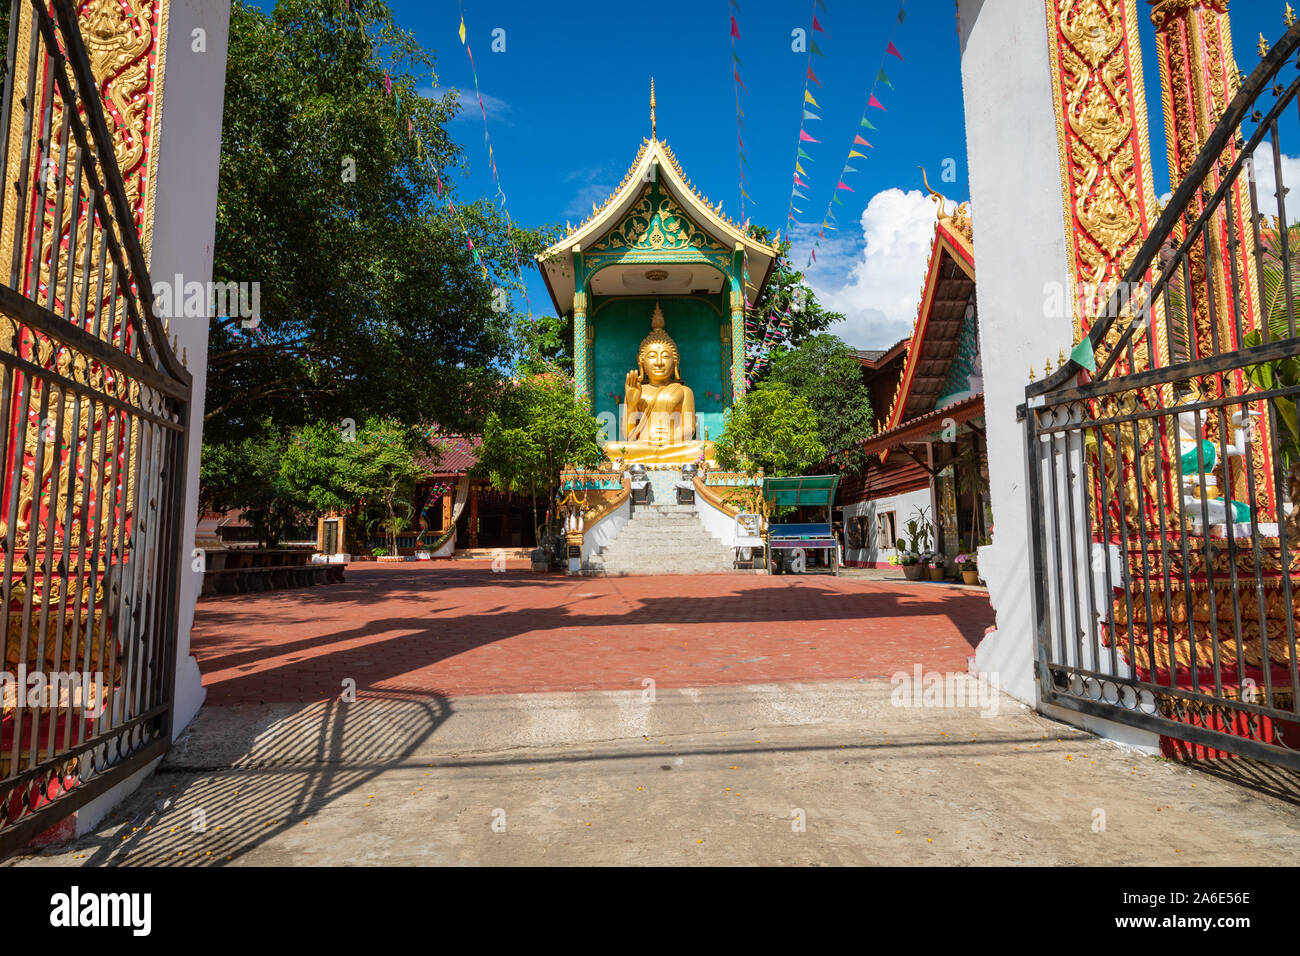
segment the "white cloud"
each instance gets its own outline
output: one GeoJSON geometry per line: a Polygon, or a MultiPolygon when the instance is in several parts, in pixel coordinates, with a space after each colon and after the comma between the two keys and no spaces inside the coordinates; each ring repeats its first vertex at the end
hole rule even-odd
{"type": "Polygon", "coordinates": [[[808,279],[821,303],[845,315],[845,321],[828,329],[855,349],[885,348],[911,334],[934,233],[936,211],[934,202],[922,191],[891,188],[872,196],[859,221],[865,246],[858,252],[852,240],[823,241],[817,263],[808,279]]]}
{"type": "MultiPolygon", "coordinates": [[[[1264,139],[1257,148],[1254,155],[1254,173],[1256,180],[1258,211],[1271,218],[1277,215],[1276,181],[1271,142],[1264,139]]],[[[1300,188],[1300,157],[1283,154],[1281,158],[1282,179],[1287,191],[1285,198],[1288,221],[1293,224],[1300,220],[1300,188]]],[[[1249,166],[1243,173],[1243,185],[1249,172],[1249,166]]]]}
{"type": "MultiPolygon", "coordinates": [[[[506,101],[486,93],[482,94],[483,107],[481,112],[477,97],[472,90],[455,90],[459,108],[452,122],[472,121],[482,122],[482,113],[486,112],[488,122],[505,120],[511,112],[511,107],[506,101]]],[[[427,98],[440,99],[449,92],[446,88],[435,87],[422,89],[420,94],[427,98]]]]}

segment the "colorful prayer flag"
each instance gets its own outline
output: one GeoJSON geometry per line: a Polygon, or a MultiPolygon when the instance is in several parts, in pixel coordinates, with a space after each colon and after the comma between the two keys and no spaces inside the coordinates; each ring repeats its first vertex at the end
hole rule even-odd
{"type": "Polygon", "coordinates": [[[903,61],[903,56],[898,50],[894,43],[890,41],[887,47],[887,55],[892,55],[903,61]]]}
{"type": "Polygon", "coordinates": [[[885,108],[872,93],[869,98],[868,107],[875,107],[884,111],[885,108]]]}
{"type": "Polygon", "coordinates": [[[805,88],[804,101],[806,103],[811,103],[815,107],[820,108],[820,107],[816,100],[812,96],[810,92],[805,88]]]}
{"type": "Polygon", "coordinates": [[[805,142],[812,142],[819,143],[820,141],[812,137],[805,131],[801,129],[800,134],[800,141],[805,142]]]}

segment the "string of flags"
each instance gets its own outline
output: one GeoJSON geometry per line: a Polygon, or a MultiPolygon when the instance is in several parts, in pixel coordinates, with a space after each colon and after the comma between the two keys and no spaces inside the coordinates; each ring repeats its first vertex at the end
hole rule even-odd
{"type": "Polygon", "coordinates": [[[834,231],[839,225],[834,212],[834,207],[844,205],[840,192],[856,192],[846,181],[847,176],[860,171],[853,164],[854,160],[866,160],[869,155],[866,151],[875,147],[864,135],[877,128],[871,120],[871,110],[887,111],[875,92],[883,85],[893,91],[893,85],[885,70],[885,65],[891,55],[902,62],[903,58],[894,41],[898,26],[904,22],[906,0],[901,1],[879,68],[868,92],[868,97],[835,187],[809,253],[806,269],[816,262],[816,252],[828,231],[834,231]]]}
{"type": "Polygon", "coordinates": [[[748,225],[748,217],[746,211],[746,201],[752,201],[746,189],[746,179],[745,170],[748,164],[744,147],[744,113],[741,96],[742,92],[747,92],[739,71],[742,64],[737,52],[737,42],[740,38],[737,16],[741,11],[737,0],[729,0],[731,10],[730,17],[730,33],[733,61],[733,73],[735,93],[738,149],[738,165],[741,217],[742,222],[748,225]]]}
{"type": "MultiPolygon", "coordinates": [[[[454,217],[464,236],[466,247],[484,278],[490,281],[492,277],[479,251],[475,246],[472,233],[460,209],[455,203],[441,176],[441,171],[415,125],[413,115],[408,112],[406,116],[408,133],[415,141],[417,158],[434,177],[436,195],[454,217]]],[[[484,138],[488,148],[490,165],[500,205],[507,222],[508,239],[514,262],[516,276],[526,304],[530,321],[532,314],[519,257],[519,251],[513,240],[513,223],[506,205],[506,198],[502,188],[487,127],[486,113],[471,52],[468,45],[463,12],[461,7],[458,34],[469,56],[484,127],[484,138]]],[[[385,94],[393,98],[396,113],[402,115],[401,91],[395,88],[390,74],[385,69],[383,79],[385,94]]],[[[349,0],[344,0],[344,6],[355,15],[361,31],[370,36],[369,26],[349,0]]]]}
{"type": "Polygon", "coordinates": [[[814,0],[811,21],[811,29],[808,35],[808,57],[801,109],[801,116],[792,189],[787,217],[786,229],[789,233],[791,224],[797,222],[794,218],[796,213],[803,215],[803,210],[795,206],[796,200],[807,200],[807,195],[799,191],[801,187],[809,190],[808,183],[800,177],[809,175],[803,165],[803,161],[813,162],[811,154],[804,148],[805,144],[821,143],[806,130],[807,122],[822,119],[816,111],[821,109],[812,93],[810,84],[816,84],[820,90],[821,84],[812,67],[812,59],[814,55],[825,58],[817,44],[815,34],[820,32],[825,36],[826,32],[817,18],[817,8],[825,15],[827,11],[824,0],[814,0]]]}
{"type": "MultiPolygon", "coordinates": [[[[520,289],[524,298],[530,321],[532,321],[531,304],[527,296],[526,285],[520,265],[518,249],[513,240],[513,222],[508,209],[506,196],[502,187],[490,135],[485,108],[471,48],[468,43],[462,0],[457,0],[460,17],[458,35],[469,60],[482,121],[484,142],[488,152],[489,164],[500,207],[505,217],[507,226],[507,238],[514,262],[520,289]]],[[[475,252],[476,261],[481,265],[481,260],[475,252]]]]}

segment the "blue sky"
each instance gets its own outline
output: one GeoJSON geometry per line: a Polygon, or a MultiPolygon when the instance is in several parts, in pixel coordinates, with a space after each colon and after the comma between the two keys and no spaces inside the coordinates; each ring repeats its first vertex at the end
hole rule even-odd
{"type": "MultiPolygon", "coordinates": [[[[820,252],[808,279],[821,297],[850,316],[838,333],[857,348],[885,347],[909,332],[925,261],[934,205],[922,198],[919,166],[925,166],[933,186],[955,201],[969,198],[954,0],[908,0],[905,20],[891,35],[904,60],[883,56],[899,10],[897,0],[824,0],[825,12],[812,1],[739,0],[740,55],[751,219],[784,230],[809,57],[792,49],[792,30],[809,30],[814,12],[826,33],[813,34],[824,56],[811,58],[820,86],[810,86],[823,118],[806,126],[818,144],[808,144],[806,221],[821,222],[882,59],[892,87],[875,87],[886,111],[872,109],[869,160],[856,160],[837,216],[842,227],[820,252]],[[948,158],[954,181],[939,179],[948,158]]],[[[578,222],[620,182],[648,129],[648,79],[656,77],[659,138],[667,139],[694,184],[735,219],[741,218],[728,0],[645,4],[574,2],[558,5],[513,0],[465,1],[462,7],[485,101],[497,165],[512,217],[522,224],[578,222]],[[504,52],[493,52],[493,30],[504,30],[504,52]]],[[[462,90],[470,107],[453,123],[453,134],[467,149],[473,171],[461,186],[461,196],[494,195],[469,62],[457,35],[457,3],[391,0],[396,18],[437,54],[438,85],[462,90]]],[[[1237,63],[1250,73],[1260,31],[1271,41],[1283,32],[1280,1],[1235,0],[1231,8],[1237,63]]],[[[1153,34],[1145,3],[1138,3],[1158,195],[1168,190],[1153,34]]],[[[540,278],[530,270],[528,288],[534,312],[554,311],[540,278]]],[[[791,254],[799,267],[807,260],[809,244],[802,240],[791,254]]]]}

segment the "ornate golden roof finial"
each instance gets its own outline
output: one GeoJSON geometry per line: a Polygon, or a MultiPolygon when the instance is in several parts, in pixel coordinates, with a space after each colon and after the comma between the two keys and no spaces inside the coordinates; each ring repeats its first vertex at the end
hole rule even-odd
{"type": "Polygon", "coordinates": [[[1032,365],[1029,368],[1029,380],[1031,383],[1035,381],[1036,377],[1034,369],[1032,365]]]}
{"type": "Polygon", "coordinates": [[[1051,360],[1049,355],[1045,363],[1045,375],[1049,377],[1051,376],[1053,369],[1051,360]]]}
{"type": "Polygon", "coordinates": [[[657,139],[656,116],[656,100],[655,93],[654,78],[651,76],[650,87],[650,114],[652,129],[652,139],[657,139]]]}
{"type": "Polygon", "coordinates": [[[1296,21],[1296,13],[1288,2],[1285,6],[1284,19],[1284,24],[1289,27],[1294,25],[1296,21]]]}
{"type": "Polygon", "coordinates": [[[1269,46],[1261,31],[1259,35],[1258,53],[1261,58],[1265,57],[1269,51],[1269,46]]]}

